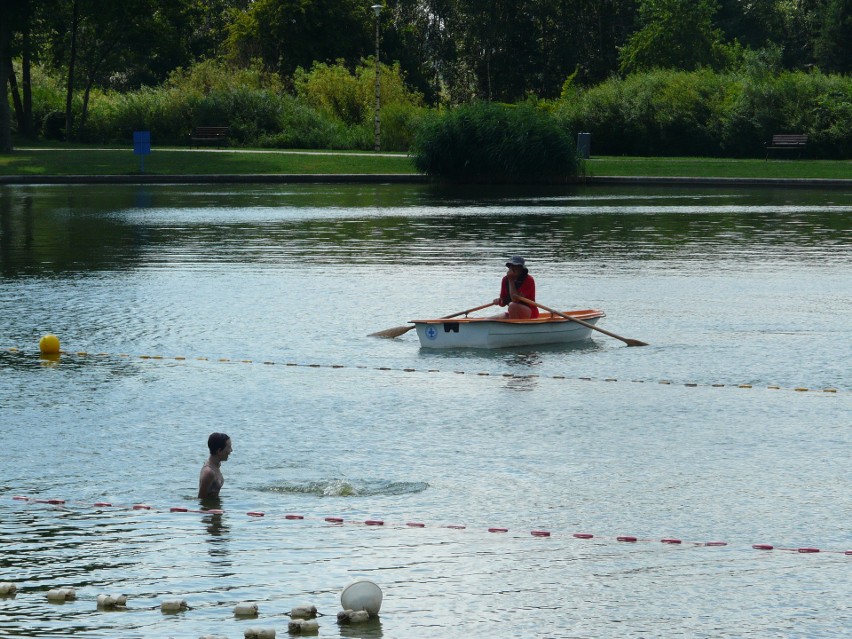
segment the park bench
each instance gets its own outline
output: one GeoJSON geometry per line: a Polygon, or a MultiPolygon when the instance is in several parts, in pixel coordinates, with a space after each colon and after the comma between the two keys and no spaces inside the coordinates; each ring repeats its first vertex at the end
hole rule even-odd
{"type": "Polygon", "coordinates": [[[777,134],[772,136],[771,141],[765,145],[767,161],[771,151],[797,151],[799,158],[807,145],[808,136],[804,134],[777,134]]]}
{"type": "Polygon", "coordinates": [[[217,126],[200,126],[195,128],[193,132],[189,137],[190,148],[192,148],[194,142],[197,146],[203,143],[215,143],[217,148],[222,145],[228,146],[229,127],[217,126]]]}

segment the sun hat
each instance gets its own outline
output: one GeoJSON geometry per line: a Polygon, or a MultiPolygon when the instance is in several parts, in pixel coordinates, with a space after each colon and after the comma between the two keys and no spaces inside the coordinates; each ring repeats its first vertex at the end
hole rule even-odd
{"type": "Polygon", "coordinates": [[[525,259],[522,257],[517,255],[512,257],[507,263],[506,261],[506,267],[517,266],[525,266],[525,259]]]}

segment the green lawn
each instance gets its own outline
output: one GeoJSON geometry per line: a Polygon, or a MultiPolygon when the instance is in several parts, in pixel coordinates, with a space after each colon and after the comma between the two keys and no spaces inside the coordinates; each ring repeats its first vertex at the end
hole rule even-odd
{"type": "MultiPolygon", "coordinates": [[[[144,158],[144,173],[153,175],[220,174],[385,174],[414,173],[414,168],[410,158],[403,154],[387,155],[317,152],[288,152],[261,151],[156,149],[144,158]]],[[[10,155],[0,155],[0,175],[126,175],[140,173],[140,157],[133,154],[132,149],[90,149],[80,147],[64,149],[29,148],[15,151],[10,155]]]]}
{"type": "Polygon", "coordinates": [[[679,157],[655,158],[633,157],[594,157],[586,162],[586,174],[590,176],[702,177],[725,178],[789,178],[852,179],[852,160],[842,160],[736,159],[679,157]]]}
{"type": "MultiPolygon", "coordinates": [[[[412,160],[404,154],[382,154],[318,151],[230,150],[193,150],[169,148],[156,149],[144,159],[144,173],[153,175],[272,174],[398,174],[415,173],[412,160]]],[[[601,157],[594,157],[585,163],[586,174],[593,177],[614,176],[770,178],[801,178],[852,179],[852,161],[764,159],[601,157]]],[[[140,159],[129,148],[110,149],[73,146],[69,147],[29,147],[15,151],[10,155],[0,155],[0,175],[130,175],[140,173],[140,159]]]]}

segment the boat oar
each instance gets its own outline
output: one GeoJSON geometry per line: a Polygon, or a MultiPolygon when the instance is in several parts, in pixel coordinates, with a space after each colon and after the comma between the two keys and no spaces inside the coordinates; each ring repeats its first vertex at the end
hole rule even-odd
{"type": "MultiPolygon", "coordinates": [[[[388,338],[393,338],[398,337],[415,328],[415,324],[410,326],[400,326],[384,330],[370,334],[369,336],[388,338]]],[[[495,303],[491,302],[489,303],[449,315],[441,317],[440,319],[448,319],[462,315],[466,315],[469,313],[486,308],[493,305],[495,303]]]]}
{"type": "Polygon", "coordinates": [[[600,332],[611,337],[618,339],[624,342],[629,346],[644,346],[649,344],[638,340],[629,338],[625,338],[577,318],[568,315],[518,295],[517,300],[527,304],[536,306],[553,314],[578,323],[586,327],[600,332]]]}

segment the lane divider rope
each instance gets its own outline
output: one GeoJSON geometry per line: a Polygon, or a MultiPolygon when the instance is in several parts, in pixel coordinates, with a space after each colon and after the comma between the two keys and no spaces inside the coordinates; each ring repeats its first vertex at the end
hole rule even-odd
{"type": "MultiPolygon", "coordinates": [[[[269,516],[263,511],[247,511],[245,515],[255,520],[312,521],[335,525],[359,525],[367,527],[410,528],[440,528],[456,530],[478,530],[462,524],[439,524],[430,526],[421,521],[414,521],[390,523],[382,519],[373,518],[364,520],[348,519],[337,516],[313,517],[295,513],[287,513],[269,516]]],[[[729,546],[728,542],[719,540],[703,541],[690,541],[675,537],[646,538],[629,535],[608,536],[585,532],[565,533],[543,529],[533,529],[522,533],[538,538],[558,538],[583,540],[614,541],[627,544],[656,543],[672,546],[723,547],[729,546]]],[[[140,503],[125,505],[116,504],[109,502],[70,502],[82,508],[108,508],[176,513],[189,513],[205,515],[223,515],[226,511],[219,509],[197,509],[180,506],[171,507],[167,510],[140,503]]],[[[750,544],[751,549],[765,551],[775,550],[803,554],[834,554],[852,557],[852,549],[842,550],[823,549],[811,546],[799,547],[780,546],[766,543],[750,544]]],[[[12,501],[61,507],[67,510],[69,502],[63,499],[42,499],[19,495],[14,495],[12,501]]],[[[501,534],[511,532],[508,527],[491,526],[485,528],[486,533],[501,534]]]]}
{"type": "MultiPolygon", "coordinates": [[[[237,364],[296,367],[318,369],[348,369],[371,370],[390,372],[419,373],[465,374],[486,377],[498,377],[518,379],[532,379],[536,378],[561,380],[633,383],[642,384],[655,384],[669,386],[695,388],[726,388],[780,390],[791,391],[799,393],[815,393],[835,395],[848,394],[849,390],[832,387],[820,388],[812,388],[803,386],[787,387],[772,384],[764,386],[747,383],[712,383],[678,382],[667,380],[620,379],[615,377],[568,376],[557,374],[547,376],[535,374],[493,373],[485,371],[473,372],[458,370],[449,371],[437,369],[397,368],[386,366],[377,366],[309,363],[291,362],[279,362],[268,360],[257,362],[251,359],[235,359],[224,357],[213,358],[202,356],[198,357],[150,355],[111,354],[104,352],[92,353],[85,351],[60,351],[60,355],[83,358],[94,357],[99,358],[114,357],[128,359],[187,362],[192,361],[237,364]]],[[[1,349],[11,353],[29,354],[25,350],[15,347],[1,349]]],[[[58,356],[47,356],[35,353],[48,362],[58,361],[58,356]]]]}

